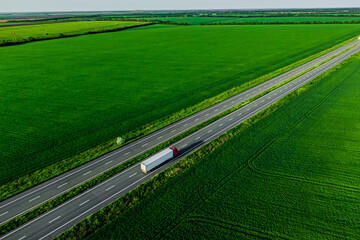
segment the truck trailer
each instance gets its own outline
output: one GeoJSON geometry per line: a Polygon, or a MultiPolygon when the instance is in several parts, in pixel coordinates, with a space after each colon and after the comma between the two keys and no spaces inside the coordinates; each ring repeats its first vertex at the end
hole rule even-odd
{"type": "Polygon", "coordinates": [[[164,163],[169,160],[174,158],[178,155],[178,151],[177,148],[173,147],[169,147],[169,148],[162,151],[148,158],[141,163],[141,170],[145,173],[147,173],[164,163]]]}

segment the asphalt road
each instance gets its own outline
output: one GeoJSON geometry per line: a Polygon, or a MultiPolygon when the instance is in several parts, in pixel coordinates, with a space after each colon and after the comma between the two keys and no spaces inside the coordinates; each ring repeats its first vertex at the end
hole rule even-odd
{"type": "Polygon", "coordinates": [[[344,47],[268,81],[182,120],[119,149],[71,171],[3,202],[0,206],[0,216],[3,222],[76,186],[94,177],[123,162],[128,160],[169,139],[232,107],[237,105],[245,100],[257,95],[269,88],[296,75],[317,64],[341,52],[347,48],[355,45],[357,46],[315,69],[256,100],[174,144],[179,149],[180,153],[178,157],[150,174],[144,174],[140,169],[140,163],[129,168],[89,190],[77,196],[54,209],[44,214],[6,235],[0,239],[51,239],[100,209],[114,201],[119,197],[146,181],[159,172],[175,163],[179,160],[204,144],[209,142],[278,100],[360,50],[359,41],[355,41],[344,47]]]}

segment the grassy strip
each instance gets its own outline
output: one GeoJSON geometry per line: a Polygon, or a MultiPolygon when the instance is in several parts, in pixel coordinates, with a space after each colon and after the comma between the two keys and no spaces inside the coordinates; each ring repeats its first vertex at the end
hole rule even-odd
{"type": "Polygon", "coordinates": [[[0,47],[3,46],[8,46],[24,44],[30,42],[40,41],[44,41],[54,39],[66,38],[79,36],[86,35],[102,33],[111,32],[116,32],[134,28],[152,25],[157,24],[155,23],[152,22],[148,23],[140,23],[137,25],[133,26],[123,27],[112,29],[107,29],[96,31],[89,31],[84,33],[74,34],[62,34],[59,36],[54,37],[38,38],[39,39],[31,37],[26,40],[27,41],[11,42],[4,42],[0,43],[0,47]]]}
{"type": "Polygon", "coordinates": [[[0,236],[11,231],[43,213],[61,204],[79,194],[114,176],[127,168],[136,164],[149,156],[154,154],[164,148],[186,137],[208,125],[218,120],[242,107],[247,104],[267,94],[277,88],[295,79],[330,60],[352,48],[352,47],[336,55],[293,77],[285,81],[280,83],[265,91],[247,100],[232,108],[225,111],[214,117],[171,139],[128,161],[127,161],[89,181],[69,191],[26,213],[0,226],[0,236]]]}
{"type": "Polygon", "coordinates": [[[78,224],[73,227],[56,238],[57,240],[68,239],[83,239],[101,227],[111,222],[111,220],[115,218],[145,198],[172,179],[202,160],[206,156],[230,140],[253,124],[265,118],[308,89],[330,74],[337,70],[354,59],[355,58],[350,58],[318,77],[309,82],[260,112],[246,121],[240,124],[188,156],[183,159],[171,167],[158,174],[145,183],[139,186],[127,194],[121,197],[111,204],[102,209],[98,212],[91,215],[78,224]]]}
{"type": "MultiPolygon", "coordinates": [[[[44,182],[63,173],[81,165],[109,152],[119,147],[116,143],[115,138],[109,141],[99,145],[84,152],[58,162],[52,165],[23,176],[15,180],[2,185],[0,188],[0,201],[7,199],[21,192],[31,188],[44,182]]],[[[182,110],[174,114],[156,121],[126,134],[123,136],[127,141],[128,144],[144,136],[154,132],[168,125],[178,121],[195,113],[224,100],[250,88],[297,67],[329,52],[350,42],[357,38],[353,38],[351,39],[324,51],[288,66],[237,87],[231,89],[212,98],[204,100],[203,102],[182,110]]]]}

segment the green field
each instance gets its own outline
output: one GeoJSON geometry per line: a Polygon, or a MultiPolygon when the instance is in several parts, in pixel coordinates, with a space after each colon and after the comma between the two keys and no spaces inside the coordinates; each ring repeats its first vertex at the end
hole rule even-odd
{"type": "Polygon", "coordinates": [[[22,24],[26,24],[26,22],[0,22],[0,25],[7,25],[22,24]]]}
{"type": "Polygon", "coordinates": [[[139,25],[143,23],[132,22],[110,21],[83,21],[81,22],[53,23],[49,24],[38,25],[34,25],[9,27],[0,27],[0,44],[10,43],[17,42],[23,42],[30,41],[34,39],[43,39],[60,37],[64,35],[75,35],[84,34],[90,32],[102,32],[100,31],[115,29],[139,25]]]}
{"type": "Polygon", "coordinates": [[[0,116],[0,183],[4,182],[33,171],[85,150],[137,128],[145,124],[195,104],[233,87],[237,86],[335,45],[358,34],[360,27],[356,25],[272,26],[168,26],[154,25],[125,31],[38,42],[22,45],[0,48],[0,59],[6,59],[0,66],[0,108],[2,112],[0,116]]]}
{"type": "MultiPolygon", "coordinates": [[[[360,17],[252,17],[248,18],[230,17],[203,17],[193,16],[191,17],[140,17],[140,19],[150,20],[154,20],[167,21],[181,23],[187,23],[193,25],[198,25],[202,23],[207,23],[205,24],[214,23],[231,23],[235,22],[237,23],[258,22],[256,23],[262,22],[266,23],[271,22],[273,23],[278,22],[282,23],[289,22],[297,22],[295,23],[304,22],[309,22],[320,21],[324,23],[333,21],[342,22],[360,21],[360,17]]],[[[130,15],[129,18],[133,18],[130,15]]]]}
{"type": "Polygon", "coordinates": [[[359,103],[360,87],[360,56],[357,59],[330,75],[271,115],[242,132],[226,144],[216,150],[186,171],[166,184],[140,203],[136,205],[91,236],[87,239],[359,239],[360,183],[359,178],[360,160],[360,107],[359,103]]]}

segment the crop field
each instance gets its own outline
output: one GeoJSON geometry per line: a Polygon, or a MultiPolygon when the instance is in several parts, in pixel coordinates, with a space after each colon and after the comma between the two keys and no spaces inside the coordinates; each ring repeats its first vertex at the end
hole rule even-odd
{"type": "Polygon", "coordinates": [[[35,25],[8,27],[0,27],[0,44],[17,42],[23,42],[30,41],[34,39],[40,39],[53,38],[60,37],[64,35],[73,35],[84,34],[90,32],[100,32],[106,30],[116,29],[121,28],[132,26],[140,25],[143,23],[132,22],[110,21],[83,21],[81,22],[53,23],[47,24],[35,25]]]}
{"type": "Polygon", "coordinates": [[[255,22],[259,23],[261,22],[265,23],[270,22],[274,23],[277,22],[283,23],[288,22],[293,22],[297,23],[304,22],[309,22],[320,21],[324,23],[329,22],[335,21],[339,22],[343,22],[360,21],[360,17],[252,17],[248,18],[230,17],[200,17],[194,16],[192,17],[157,17],[139,18],[141,19],[150,20],[154,20],[167,21],[181,23],[187,23],[193,25],[198,25],[202,23],[208,24],[211,23],[231,23],[235,22],[238,23],[255,22]]]}
{"type": "Polygon", "coordinates": [[[3,25],[9,25],[20,24],[24,24],[27,22],[0,22],[0,26],[3,25]]]}
{"type": "Polygon", "coordinates": [[[360,29],[359,25],[269,26],[168,26],[154,25],[124,31],[52,40],[0,48],[0,59],[5,59],[0,66],[0,123],[0,183],[14,179],[19,176],[28,173],[85,150],[156,120],[230,89],[328,48],[357,35],[360,29]]]}
{"type": "Polygon", "coordinates": [[[360,107],[359,103],[360,85],[360,56],[357,59],[323,79],[310,89],[286,104],[280,109],[242,132],[183,173],[169,182],[138,204],[89,237],[89,239],[253,239],[358,239],[360,232],[358,225],[360,218],[360,177],[360,107]]]}

